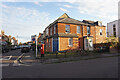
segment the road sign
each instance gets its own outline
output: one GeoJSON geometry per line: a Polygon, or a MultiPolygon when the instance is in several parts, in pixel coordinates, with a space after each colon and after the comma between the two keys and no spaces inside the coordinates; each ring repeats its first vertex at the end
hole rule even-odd
{"type": "Polygon", "coordinates": [[[32,38],[33,41],[35,41],[35,38],[32,38]]]}

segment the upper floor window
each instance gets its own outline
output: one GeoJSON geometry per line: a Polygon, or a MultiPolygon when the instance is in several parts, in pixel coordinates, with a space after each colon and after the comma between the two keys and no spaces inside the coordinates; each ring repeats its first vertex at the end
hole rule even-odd
{"type": "Polygon", "coordinates": [[[107,32],[107,37],[109,37],[109,32],[107,32]]]}
{"type": "Polygon", "coordinates": [[[77,26],[77,33],[80,34],[80,26],[77,26]]]}
{"type": "Polygon", "coordinates": [[[70,33],[70,25],[66,25],[65,29],[67,33],[70,33]]]}
{"type": "Polygon", "coordinates": [[[113,28],[113,36],[116,37],[116,25],[114,23],[113,28]]]}
{"type": "Polygon", "coordinates": [[[56,34],[56,25],[54,25],[54,34],[56,34]]]}
{"type": "Polygon", "coordinates": [[[90,34],[90,26],[87,26],[87,34],[90,34]]]}
{"type": "Polygon", "coordinates": [[[100,29],[100,35],[102,35],[102,29],[100,29]]]}
{"type": "Polygon", "coordinates": [[[102,26],[102,23],[100,22],[97,23],[99,24],[97,25],[102,26]]]}
{"type": "Polygon", "coordinates": [[[69,38],[69,46],[73,46],[73,38],[69,38]]]}
{"type": "Polygon", "coordinates": [[[49,32],[48,31],[48,27],[46,30],[46,34],[47,36],[49,32]]]}
{"type": "Polygon", "coordinates": [[[52,35],[52,26],[50,29],[50,35],[52,35]]]}

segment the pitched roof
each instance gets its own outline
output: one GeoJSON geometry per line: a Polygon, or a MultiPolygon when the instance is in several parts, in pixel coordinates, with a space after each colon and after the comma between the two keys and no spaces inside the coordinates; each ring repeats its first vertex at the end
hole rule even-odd
{"type": "Polygon", "coordinates": [[[58,22],[63,23],[78,24],[81,25],[90,25],[86,23],[81,22],[83,21],[76,20],[72,18],[71,18],[65,13],[56,20],[47,27],[49,27],[58,22]]]}
{"type": "Polygon", "coordinates": [[[59,19],[62,18],[70,18],[65,12],[63,15],[59,17],[59,19]]]}
{"type": "Polygon", "coordinates": [[[83,20],[83,22],[92,23],[96,23],[94,21],[88,20],[83,20]]]}
{"type": "Polygon", "coordinates": [[[77,20],[70,18],[63,18],[65,19],[58,20],[58,22],[63,23],[68,23],[81,25],[88,25],[90,24],[86,24],[78,20],[77,20]]]}

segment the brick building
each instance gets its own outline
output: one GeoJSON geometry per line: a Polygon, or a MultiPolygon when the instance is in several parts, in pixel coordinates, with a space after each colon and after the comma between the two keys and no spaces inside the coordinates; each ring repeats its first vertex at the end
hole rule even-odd
{"type": "Polygon", "coordinates": [[[43,33],[43,40],[45,44],[45,51],[49,52],[64,51],[64,50],[77,49],[92,50],[94,49],[93,45],[99,43],[105,43],[106,35],[106,27],[101,24],[103,23],[99,21],[93,22],[95,21],[85,20],[81,21],[73,19],[74,18],[71,18],[65,13],[52,23],[48,26],[45,29],[43,33]]]}

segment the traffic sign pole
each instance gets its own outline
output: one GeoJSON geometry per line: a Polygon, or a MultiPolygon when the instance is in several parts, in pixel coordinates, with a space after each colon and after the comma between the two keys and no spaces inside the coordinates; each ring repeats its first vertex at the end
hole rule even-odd
{"type": "Polygon", "coordinates": [[[36,59],[37,57],[37,36],[35,36],[36,42],[36,59]]]}

